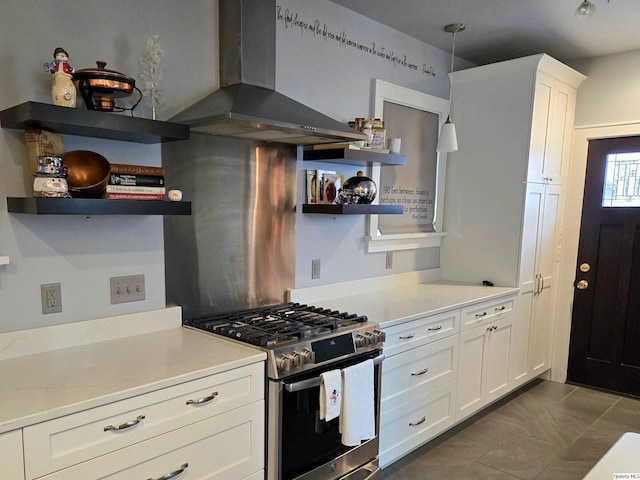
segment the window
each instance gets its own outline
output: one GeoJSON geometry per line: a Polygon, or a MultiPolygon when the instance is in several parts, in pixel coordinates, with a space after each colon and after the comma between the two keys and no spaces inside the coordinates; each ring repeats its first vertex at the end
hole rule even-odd
{"type": "Polygon", "coordinates": [[[602,207],[640,207],[640,183],[639,179],[640,169],[640,152],[634,152],[632,153],[626,153],[608,154],[606,158],[605,177],[602,199],[602,207]]]}
{"type": "Polygon", "coordinates": [[[378,186],[378,203],[402,203],[405,211],[403,215],[371,215],[369,221],[369,234],[366,240],[367,252],[374,252],[439,247],[443,236],[442,223],[446,154],[438,154],[435,150],[440,127],[447,117],[449,102],[445,100],[376,79],[374,117],[384,119],[388,137],[400,137],[402,141],[401,153],[407,157],[406,166],[373,166],[372,177],[378,186]]]}

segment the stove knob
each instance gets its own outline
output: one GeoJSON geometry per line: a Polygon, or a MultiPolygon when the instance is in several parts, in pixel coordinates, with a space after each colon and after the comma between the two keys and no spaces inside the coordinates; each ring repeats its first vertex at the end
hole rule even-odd
{"type": "Polygon", "coordinates": [[[315,363],[315,353],[307,348],[304,348],[300,354],[302,361],[302,365],[315,363]]]}
{"type": "Polygon", "coordinates": [[[373,333],[375,334],[376,338],[376,342],[385,342],[386,340],[386,333],[380,330],[375,329],[373,333]]]}
{"type": "Polygon", "coordinates": [[[278,370],[279,370],[287,372],[291,370],[291,361],[290,357],[286,354],[282,354],[276,359],[276,363],[278,370]]]}
{"type": "Polygon", "coordinates": [[[368,345],[369,340],[365,334],[363,334],[358,333],[355,337],[355,342],[357,347],[364,347],[368,345]]]}
{"type": "Polygon", "coordinates": [[[299,368],[303,365],[303,361],[301,356],[299,352],[295,351],[293,351],[289,354],[289,358],[291,359],[291,367],[294,368],[299,368]]]}

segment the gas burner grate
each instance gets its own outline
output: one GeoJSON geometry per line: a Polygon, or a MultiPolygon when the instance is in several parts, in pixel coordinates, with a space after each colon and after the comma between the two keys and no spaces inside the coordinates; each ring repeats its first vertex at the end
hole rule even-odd
{"type": "Polygon", "coordinates": [[[295,303],[277,305],[257,308],[249,310],[233,312],[185,322],[197,328],[255,345],[263,347],[315,337],[348,326],[367,321],[367,317],[295,303]]]}

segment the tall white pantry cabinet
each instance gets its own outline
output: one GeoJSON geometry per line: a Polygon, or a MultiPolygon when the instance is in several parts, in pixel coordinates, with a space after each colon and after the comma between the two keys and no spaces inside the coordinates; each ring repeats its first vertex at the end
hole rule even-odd
{"type": "MultiPolygon", "coordinates": [[[[550,369],[558,273],[562,238],[561,226],[563,202],[563,191],[570,155],[577,88],[586,77],[545,54],[541,54],[455,72],[452,76],[452,95],[451,116],[457,127],[459,150],[449,156],[445,188],[444,229],[447,233],[441,249],[443,279],[478,284],[486,280],[498,286],[519,286],[518,315],[509,346],[509,377],[512,389],[550,369]]],[[[459,364],[461,373],[466,366],[459,364]]]]}

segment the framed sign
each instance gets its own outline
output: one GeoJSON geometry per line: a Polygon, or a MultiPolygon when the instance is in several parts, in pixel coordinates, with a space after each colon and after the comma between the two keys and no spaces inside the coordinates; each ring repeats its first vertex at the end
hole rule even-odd
{"type": "Polygon", "coordinates": [[[366,239],[366,252],[374,252],[439,247],[442,238],[445,234],[442,230],[442,221],[445,175],[446,171],[446,153],[435,152],[440,128],[448,116],[449,101],[382,81],[376,79],[374,99],[374,117],[384,119],[388,138],[401,138],[401,154],[407,156],[406,166],[372,166],[372,177],[378,186],[378,197],[375,201],[384,204],[403,204],[403,215],[371,215],[369,221],[369,233],[366,239]]]}

